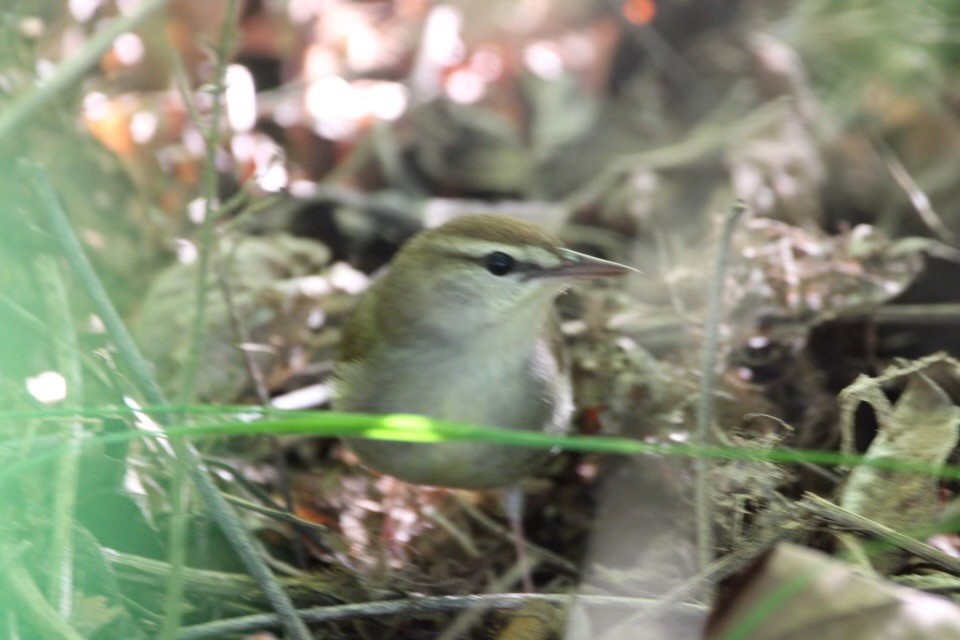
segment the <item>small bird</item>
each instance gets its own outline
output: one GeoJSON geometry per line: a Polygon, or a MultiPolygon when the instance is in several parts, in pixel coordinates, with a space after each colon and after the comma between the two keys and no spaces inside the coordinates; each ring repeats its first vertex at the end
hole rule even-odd
{"type": "MultiPolygon", "coordinates": [[[[571,387],[552,301],[575,279],[626,275],[635,269],[563,248],[561,242],[536,224],[501,215],[467,215],[416,235],[398,252],[387,272],[366,291],[345,327],[336,372],[334,409],[372,413],[413,413],[444,420],[558,434],[566,432],[573,409],[571,387]]],[[[411,483],[456,488],[476,489],[511,486],[536,469],[546,455],[542,450],[476,442],[452,442],[429,444],[353,439],[347,443],[367,467],[411,483]]]]}

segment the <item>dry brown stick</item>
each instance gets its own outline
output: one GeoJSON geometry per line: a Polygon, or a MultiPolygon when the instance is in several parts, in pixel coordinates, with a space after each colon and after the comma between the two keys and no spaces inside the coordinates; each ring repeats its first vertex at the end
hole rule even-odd
{"type": "Polygon", "coordinates": [[[888,305],[869,310],[855,309],[844,310],[835,314],[822,316],[822,320],[851,322],[856,321],[868,321],[878,324],[892,325],[915,324],[919,325],[946,324],[960,321],[960,304],[938,304],[888,305]]]}
{"type": "Polygon", "coordinates": [[[836,526],[866,534],[884,541],[953,574],[960,575],[960,559],[952,557],[917,539],[857,514],[851,512],[817,495],[806,493],[801,501],[797,503],[798,508],[811,516],[836,526]]]}

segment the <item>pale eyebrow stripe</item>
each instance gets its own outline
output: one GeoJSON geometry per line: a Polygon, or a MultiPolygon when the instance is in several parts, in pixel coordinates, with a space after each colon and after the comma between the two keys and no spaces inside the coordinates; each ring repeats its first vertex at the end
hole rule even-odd
{"type": "Polygon", "coordinates": [[[559,256],[539,247],[533,246],[527,246],[511,245],[467,238],[459,238],[456,242],[445,240],[431,243],[433,247],[449,255],[466,255],[472,258],[481,259],[493,252],[499,251],[511,255],[519,262],[523,262],[542,267],[556,266],[562,262],[559,256]]]}

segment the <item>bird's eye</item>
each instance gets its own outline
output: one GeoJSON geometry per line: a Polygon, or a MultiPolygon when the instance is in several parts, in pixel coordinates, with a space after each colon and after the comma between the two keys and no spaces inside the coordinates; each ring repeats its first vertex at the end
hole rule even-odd
{"type": "Polygon", "coordinates": [[[515,259],[511,256],[503,252],[495,251],[486,256],[485,261],[485,267],[490,273],[496,276],[502,276],[507,274],[514,270],[516,263],[515,259]]]}

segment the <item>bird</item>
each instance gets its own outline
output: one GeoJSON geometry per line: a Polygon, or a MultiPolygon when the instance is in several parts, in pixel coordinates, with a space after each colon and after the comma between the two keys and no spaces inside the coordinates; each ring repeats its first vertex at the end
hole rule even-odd
{"type": "MultiPolygon", "coordinates": [[[[475,214],[455,218],[437,227],[419,232],[400,249],[385,272],[364,293],[345,324],[335,370],[333,409],[352,412],[418,414],[441,420],[557,434],[567,433],[574,409],[568,366],[553,302],[577,279],[628,275],[636,269],[567,249],[556,237],[537,224],[505,215],[475,214]]],[[[345,441],[363,464],[378,472],[415,484],[466,489],[482,489],[512,486],[537,469],[549,451],[481,442],[415,443],[353,438],[345,441]]]]}

